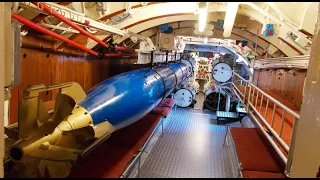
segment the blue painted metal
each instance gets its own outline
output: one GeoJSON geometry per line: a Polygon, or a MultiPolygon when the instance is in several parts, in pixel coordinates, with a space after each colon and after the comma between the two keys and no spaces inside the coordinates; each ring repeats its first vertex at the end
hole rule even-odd
{"type": "Polygon", "coordinates": [[[140,119],[152,110],[156,106],[160,103],[162,99],[169,95],[178,84],[187,77],[187,66],[182,63],[177,63],[171,64],[170,62],[170,67],[163,65],[152,68],[145,68],[123,73],[110,78],[102,82],[90,90],[87,94],[87,98],[78,104],[86,109],[87,109],[93,120],[94,125],[100,124],[106,120],[118,130],[131,124],[140,119]],[[182,72],[182,79],[181,76],[181,70],[182,72]]]}
{"type": "Polygon", "coordinates": [[[163,31],[167,31],[169,27],[169,25],[167,24],[162,24],[164,25],[160,25],[160,29],[163,31]]]}
{"type": "Polygon", "coordinates": [[[218,18],[215,28],[218,29],[223,29],[224,23],[224,21],[219,19],[218,18]]]}
{"type": "Polygon", "coordinates": [[[269,37],[274,35],[274,31],[273,24],[266,24],[266,27],[263,33],[264,33],[264,35],[269,37]]]}
{"type": "Polygon", "coordinates": [[[188,75],[187,71],[182,71],[184,70],[180,68],[182,67],[178,64],[174,63],[170,63],[169,62],[168,67],[171,69],[175,72],[177,73],[175,73],[177,80],[177,82],[181,82],[176,84],[178,85],[177,86],[183,81],[184,77],[187,77],[188,75]],[[185,73],[187,74],[184,74],[185,73]]]}

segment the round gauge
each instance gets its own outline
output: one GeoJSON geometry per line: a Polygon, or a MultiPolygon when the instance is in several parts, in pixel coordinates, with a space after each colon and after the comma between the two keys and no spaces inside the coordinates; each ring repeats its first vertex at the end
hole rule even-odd
{"type": "Polygon", "coordinates": [[[193,66],[191,62],[187,60],[182,59],[181,62],[188,66],[188,70],[189,68],[187,77],[190,77],[191,75],[193,70],[193,66]]]}
{"type": "Polygon", "coordinates": [[[181,88],[183,89],[179,89],[174,95],[174,98],[176,101],[177,106],[180,107],[188,107],[193,101],[193,95],[191,91],[187,89],[181,88]]]}
{"type": "Polygon", "coordinates": [[[231,66],[226,63],[218,63],[213,67],[212,76],[216,81],[217,81],[221,83],[223,83],[229,81],[232,77],[232,70],[231,66]]]}

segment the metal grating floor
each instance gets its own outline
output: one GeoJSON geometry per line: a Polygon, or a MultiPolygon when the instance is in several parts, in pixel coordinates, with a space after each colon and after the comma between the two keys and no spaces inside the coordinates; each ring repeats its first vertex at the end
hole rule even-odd
{"type": "Polygon", "coordinates": [[[218,117],[233,118],[238,118],[238,114],[234,112],[219,111],[216,111],[218,117]]]}
{"type": "MultiPolygon", "coordinates": [[[[230,151],[227,147],[222,145],[227,126],[214,124],[216,117],[214,113],[191,109],[177,108],[176,112],[168,122],[164,130],[164,136],[158,139],[141,168],[139,175],[140,178],[211,178],[230,178],[238,176],[235,168],[230,159],[230,151]]],[[[241,126],[239,122],[236,122],[228,125],[235,126],[241,126]]]]}
{"type": "Polygon", "coordinates": [[[247,113],[246,110],[246,108],[240,108],[238,107],[236,108],[237,112],[243,113],[247,113]]]}

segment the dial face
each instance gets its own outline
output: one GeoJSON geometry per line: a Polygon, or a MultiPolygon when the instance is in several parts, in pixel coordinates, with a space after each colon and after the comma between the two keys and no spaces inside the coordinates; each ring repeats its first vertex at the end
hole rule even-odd
{"type": "Polygon", "coordinates": [[[174,98],[176,101],[177,106],[182,107],[187,107],[191,104],[193,100],[193,96],[191,92],[187,89],[181,89],[179,90],[175,93],[174,98]]]}
{"type": "Polygon", "coordinates": [[[187,77],[188,77],[192,74],[193,68],[193,66],[190,61],[186,60],[183,60],[182,58],[181,62],[188,66],[188,73],[187,77]]]}
{"type": "Polygon", "coordinates": [[[232,69],[229,64],[223,63],[219,63],[215,65],[212,72],[212,75],[215,80],[221,83],[226,82],[231,79],[232,75],[232,69]]]}

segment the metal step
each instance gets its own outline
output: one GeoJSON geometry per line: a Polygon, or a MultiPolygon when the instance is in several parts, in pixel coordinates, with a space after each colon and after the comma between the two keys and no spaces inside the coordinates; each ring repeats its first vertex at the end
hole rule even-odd
{"type": "Polygon", "coordinates": [[[246,110],[246,108],[241,108],[237,107],[236,110],[238,113],[247,113],[246,110]]]}
{"type": "Polygon", "coordinates": [[[238,118],[239,117],[238,113],[234,112],[219,111],[216,111],[216,114],[217,118],[221,118],[219,117],[224,118],[238,118]]]}

